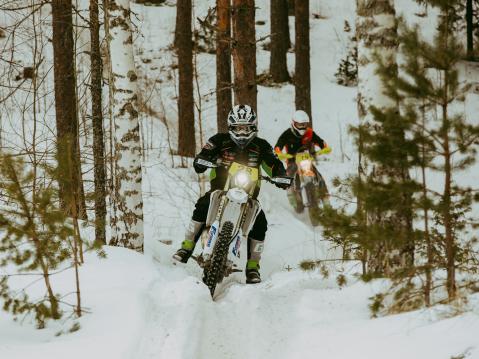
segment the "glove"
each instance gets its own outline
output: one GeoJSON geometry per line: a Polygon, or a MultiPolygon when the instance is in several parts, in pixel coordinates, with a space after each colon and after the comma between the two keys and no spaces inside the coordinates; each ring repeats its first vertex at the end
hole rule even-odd
{"type": "Polygon", "coordinates": [[[280,179],[281,178],[285,180],[284,182],[277,182],[273,180],[272,182],[273,182],[275,186],[281,189],[287,189],[292,185],[292,181],[293,182],[291,177],[283,176],[279,176],[276,178],[280,179]]]}
{"type": "Polygon", "coordinates": [[[208,159],[205,159],[200,157],[196,157],[194,161],[193,166],[196,172],[198,173],[202,173],[206,171],[207,169],[211,167],[211,166],[206,165],[205,163],[210,162],[208,159]]]}
{"type": "Polygon", "coordinates": [[[275,186],[279,188],[284,190],[288,189],[291,185],[292,184],[278,183],[275,182],[275,184],[274,182],[275,186]]]}

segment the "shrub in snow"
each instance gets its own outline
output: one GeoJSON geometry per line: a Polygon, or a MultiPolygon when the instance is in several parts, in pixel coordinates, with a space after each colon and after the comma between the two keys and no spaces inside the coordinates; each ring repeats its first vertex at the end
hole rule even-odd
{"type": "MultiPolygon", "coordinates": [[[[30,313],[34,314],[38,327],[42,329],[47,319],[58,319],[63,315],[60,306],[61,296],[54,291],[51,280],[54,271],[65,267],[65,263],[71,261],[74,256],[74,267],[78,262],[78,228],[59,206],[58,190],[51,186],[52,181],[40,176],[51,170],[47,168],[35,166],[32,170],[26,171],[24,162],[10,155],[0,154],[0,189],[4,202],[0,207],[0,267],[2,271],[0,277],[0,297],[3,302],[3,309],[16,316],[30,313]],[[43,283],[43,289],[39,290],[38,285],[31,286],[36,283],[43,283]]],[[[77,285],[77,294],[79,300],[79,289],[77,285]]],[[[80,310],[79,306],[75,309],[80,310]]]]}
{"type": "MultiPolygon", "coordinates": [[[[349,49],[346,57],[342,59],[340,63],[337,71],[335,74],[337,84],[344,86],[349,87],[357,86],[358,82],[358,66],[357,62],[358,58],[358,49],[357,44],[356,37],[352,36],[350,39],[349,49]]],[[[349,23],[346,20],[344,30],[346,32],[350,32],[351,30],[349,23]]]]}

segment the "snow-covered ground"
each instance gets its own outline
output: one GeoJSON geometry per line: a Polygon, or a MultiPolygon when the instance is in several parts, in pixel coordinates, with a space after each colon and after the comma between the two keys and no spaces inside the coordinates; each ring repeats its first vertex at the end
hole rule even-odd
{"type": "MultiPolygon", "coordinates": [[[[261,269],[263,283],[252,286],[245,285],[243,274],[236,274],[227,280],[220,295],[212,302],[207,288],[201,281],[201,271],[194,261],[185,265],[173,265],[170,258],[181,241],[195,201],[201,190],[197,175],[189,168],[178,168],[180,161],[168,154],[168,132],[174,148],[176,132],[175,72],[170,68],[174,60],[168,47],[173,39],[175,8],[171,6],[154,7],[135,5],[139,35],[135,40],[138,66],[143,88],[142,101],[153,111],[143,117],[143,138],[147,149],[144,168],[145,256],[120,248],[106,248],[107,260],[89,254],[81,271],[82,301],[88,312],[79,320],[80,330],[69,334],[73,321],[67,318],[59,323],[49,323],[44,330],[35,330],[30,318],[15,322],[6,314],[0,311],[0,358],[123,358],[127,359],[160,358],[178,359],[291,358],[395,358],[422,359],[479,358],[479,295],[471,296],[461,310],[446,306],[372,319],[368,307],[369,299],[385,287],[382,281],[364,283],[357,278],[361,266],[353,262],[343,264],[331,260],[341,258],[341,252],[321,240],[321,231],[311,229],[306,217],[293,214],[282,191],[265,183],[260,200],[268,218],[269,226],[261,269]],[[319,270],[305,272],[298,268],[304,259],[325,260],[328,275],[319,270]],[[340,287],[336,281],[339,274],[346,276],[347,283],[340,287]],[[161,122],[154,112],[166,114],[161,122]]],[[[355,170],[355,152],[347,132],[348,126],[356,121],[355,89],[336,86],[334,75],[338,64],[347,51],[347,39],[352,34],[343,32],[345,20],[354,25],[354,0],[311,0],[311,11],[323,15],[321,19],[311,19],[313,117],[315,129],[335,150],[318,165],[331,187],[331,180],[355,170]]],[[[259,87],[259,107],[260,135],[273,143],[287,126],[294,108],[294,89],[290,84],[279,88],[259,87]]],[[[214,56],[199,54],[198,59],[200,92],[204,95],[214,90],[214,56]]],[[[203,141],[215,131],[215,96],[202,96],[203,141]]],[[[269,30],[268,0],[257,1],[257,19],[267,23],[257,27],[257,37],[265,36],[269,30]]],[[[72,293],[71,272],[66,271],[52,277],[55,292],[72,293]]],[[[269,53],[258,47],[258,74],[268,69],[269,53]]],[[[195,16],[203,17],[211,1],[196,1],[195,16]]],[[[398,2],[398,13],[417,8],[408,0],[398,2]]],[[[468,105],[478,107],[477,98],[470,95],[468,105]]],[[[294,55],[289,54],[289,67],[294,68],[294,55]]]]}

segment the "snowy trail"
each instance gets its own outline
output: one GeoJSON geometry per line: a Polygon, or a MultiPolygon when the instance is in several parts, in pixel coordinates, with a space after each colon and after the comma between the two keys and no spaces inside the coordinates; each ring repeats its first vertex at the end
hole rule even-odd
{"type": "MultiPolygon", "coordinates": [[[[252,286],[244,284],[244,274],[240,273],[228,279],[223,292],[212,302],[206,287],[201,281],[201,272],[194,262],[168,267],[163,266],[159,271],[168,271],[169,283],[153,284],[146,306],[151,314],[147,319],[147,325],[136,358],[149,358],[157,355],[178,358],[268,358],[291,357],[283,355],[290,349],[291,338],[295,335],[297,323],[302,321],[303,314],[299,301],[304,296],[304,291],[322,289],[334,286],[334,282],[320,280],[317,276],[298,271],[287,272],[286,268],[296,268],[303,258],[324,258],[338,254],[327,250],[327,244],[320,241],[319,231],[313,229],[307,222],[307,216],[293,216],[284,192],[272,187],[265,186],[262,190],[261,200],[270,224],[262,262],[263,283],[252,286]],[[172,272],[175,277],[175,281],[171,281],[172,272]]],[[[157,255],[163,264],[174,248],[159,247],[157,255]],[[165,254],[165,248],[168,248],[168,255],[165,254]]]]}
{"type": "MultiPolygon", "coordinates": [[[[295,216],[287,203],[286,194],[270,186],[262,188],[261,201],[270,225],[266,241],[261,270],[264,282],[253,286],[244,284],[244,273],[235,274],[221,295],[212,302],[207,288],[201,281],[201,272],[194,262],[183,265],[170,265],[169,257],[176,248],[158,244],[158,274],[162,279],[153,283],[146,294],[148,298],[145,303],[145,325],[132,359],[162,358],[183,359],[212,358],[243,359],[319,358],[340,359],[355,358],[382,359],[386,357],[393,359],[451,358],[468,350],[468,358],[479,358],[479,348],[469,344],[476,342],[479,325],[479,313],[472,312],[460,317],[451,317],[451,308],[439,306],[431,309],[371,320],[368,307],[370,298],[382,288],[383,282],[363,283],[353,275],[361,270],[359,265],[349,264],[343,267],[337,263],[328,265],[329,275],[326,279],[319,271],[305,272],[297,268],[302,259],[327,259],[340,258],[340,253],[329,249],[328,243],[321,240],[320,231],[311,229],[306,216],[295,216]],[[342,289],[337,285],[336,278],[340,271],[349,281],[342,289]]],[[[338,164],[324,163],[323,168],[327,171],[338,164]]],[[[474,299],[479,305],[479,295],[474,299]]]]}

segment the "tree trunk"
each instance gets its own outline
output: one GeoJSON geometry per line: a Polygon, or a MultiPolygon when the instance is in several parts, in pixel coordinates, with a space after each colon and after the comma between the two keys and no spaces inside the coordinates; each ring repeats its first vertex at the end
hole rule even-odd
{"type": "Polygon", "coordinates": [[[72,206],[76,207],[75,212],[79,214],[81,218],[86,218],[86,212],[81,171],[78,130],[78,124],[76,94],[76,82],[74,64],[74,50],[72,16],[72,0],[52,0],[52,14],[54,65],[55,104],[57,135],[57,150],[60,169],[63,175],[59,177],[59,188],[61,205],[70,215],[74,212],[72,206]],[[71,164],[71,169],[66,168],[67,164],[71,164]],[[71,198],[78,199],[73,202],[71,198]]]}
{"type": "Polygon", "coordinates": [[[442,105],[442,125],[444,160],[444,173],[445,177],[444,182],[444,189],[442,198],[443,214],[443,218],[445,233],[446,261],[447,277],[447,281],[446,285],[448,294],[449,301],[455,300],[456,294],[455,265],[456,248],[453,230],[453,220],[452,215],[454,211],[451,199],[452,191],[452,157],[449,138],[450,121],[448,117],[449,93],[449,84],[446,76],[444,76],[444,88],[443,86],[444,99],[442,105]]]}
{"type": "Polygon", "coordinates": [[[232,105],[231,61],[231,0],[217,0],[217,27],[218,31],[217,35],[216,60],[217,77],[216,88],[217,110],[217,124],[218,132],[228,132],[227,121],[227,117],[232,105]]]}
{"type": "Polygon", "coordinates": [[[249,105],[257,112],[257,96],[256,73],[256,50],[255,27],[255,5],[254,0],[233,0],[233,49],[232,47],[234,70],[234,100],[235,104],[245,104],[249,105]]]}
{"type": "Polygon", "coordinates": [[[126,247],[143,252],[143,216],[141,154],[137,97],[137,77],[135,69],[132,39],[132,27],[130,19],[130,0],[109,0],[108,13],[110,36],[111,71],[113,75],[114,101],[113,107],[115,155],[115,171],[113,200],[116,208],[116,214],[112,220],[112,236],[110,244],[126,247]]]}
{"type": "Polygon", "coordinates": [[[282,12],[281,13],[281,17],[282,17],[281,21],[283,28],[282,32],[285,34],[285,38],[286,50],[287,52],[291,47],[291,42],[289,24],[289,14],[290,10],[289,7],[288,0],[282,0],[284,3],[284,8],[282,12]]]}
{"type": "Polygon", "coordinates": [[[177,5],[177,24],[182,24],[176,30],[176,46],[178,58],[179,88],[178,107],[178,121],[179,125],[178,138],[178,154],[182,156],[194,157],[196,152],[194,107],[193,86],[193,45],[191,24],[192,20],[192,5],[191,0],[178,0],[177,5]]]}
{"type": "Polygon", "coordinates": [[[271,26],[271,41],[270,64],[270,73],[274,82],[279,83],[289,81],[289,75],[287,65],[287,53],[289,46],[288,6],[287,0],[276,0],[271,2],[271,14],[270,18],[271,26]]]}
{"type": "Polygon", "coordinates": [[[295,16],[295,0],[287,0],[288,4],[288,14],[291,16],[295,16]]]}
{"type": "Polygon", "coordinates": [[[99,32],[100,27],[99,22],[99,11],[98,0],[90,0],[90,25],[91,47],[90,58],[91,56],[91,85],[92,107],[93,144],[94,166],[95,204],[95,240],[99,243],[106,244],[105,226],[106,224],[106,189],[105,152],[103,128],[102,99],[102,63],[100,51],[99,32]]]}
{"type": "Polygon", "coordinates": [[[466,7],[466,18],[467,40],[467,56],[468,60],[472,60],[474,59],[473,38],[473,0],[467,0],[466,7]]]}
{"type": "Polygon", "coordinates": [[[296,110],[304,110],[312,119],[311,106],[311,89],[310,66],[310,36],[309,13],[309,0],[295,1],[295,75],[294,79],[295,89],[295,100],[296,110]]]}

